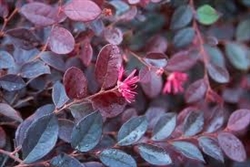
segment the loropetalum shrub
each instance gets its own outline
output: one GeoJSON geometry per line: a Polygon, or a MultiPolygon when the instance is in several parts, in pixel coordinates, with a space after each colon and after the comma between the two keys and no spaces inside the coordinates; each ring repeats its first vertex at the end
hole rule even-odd
{"type": "Polygon", "coordinates": [[[107,166],[111,167],[178,166],[190,167],[197,166],[211,167],[226,166],[249,166],[250,148],[249,130],[250,116],[250,77],[249,73],[250,63],[250,5],[249,0],[188,0],[20,0],[0,0],[0,104],[0,167],[32,167],[44,166],[67,167],[96,167],[107,166]]]}

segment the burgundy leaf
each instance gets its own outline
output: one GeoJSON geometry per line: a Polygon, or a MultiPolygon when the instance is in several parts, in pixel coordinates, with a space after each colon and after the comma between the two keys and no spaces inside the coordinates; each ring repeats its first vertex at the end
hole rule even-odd
{"type": "Polygon", "coordinates": [[[85,66],[89,66],[89,65],[91,62],[93,55],[93,49],[90,43],[88,42],[84,42],[81,48],[80,54],[79,56],[85,66]]]}
{"type": "Polygon", "coordinates": [[[102,48],[98,55],[95,67],[95,74],[97,81],[102,88],[106,89],[111,87],[115,85],[117,81],[118,77],[118,73],[120,69],[121,65],[121,56],[119,48],[115,45],[108,44],[102,48]]]}
{"type": "Polygon", "coordinates": [[[168,63],[165,69],[171,71],[178,71],[183,72],[181,71],[186,71],[192,67],[197,61],[199,57],[199,54],[195,51],[181,51],[172,56],[168,61],[168,63]]]}
{"type": "Polygon", "coordinates": [[[109,27],[105,29],[104,32],[104,37],[110,44],[117,45],[121,44],[121,43],[123,40],[123,35],[122,31],[118,28],[109,27]]]}
{"type": "MultiPolygon", "coordinates": [[[[153,98],[154,98],[160,94],[162,87],[163,84],[161,76],[157,75],[154,71],[149,71],[148,68],[145,68],[141,70],[139,75],[141,79],[144,75],[140,73],[144,73],[145,75],[145,76],[149,77],[148,82],[144,82],[143,80],[143,83],[141,85],[144,92],[148,97],[153,98]],[[145,74],[146,73],[148,74],[145,74]]],[[[145,77],[144,81],[146,79],[145,77]]]]}
{"type": "Polygon", "coordinates": [[[0,103],[0,114],[4,115],[5,116],[10,118],[19,122],[22,122],[23,120],[19,113],[9,105],[4,103],[0,103]]]}
{"type": "Polygon", "coordinates": [[[185,98],[187,103],[193,103],[198,101],[199,100],[203,99],[205,95],[208,88],[208,87],[204,79],[199,79],[201,80],[198,80],[191,84],[187,89],[185,93],[185,98]]]}
{"type": "Polygon", "coordinates": [[[61,20],[59,18],[60,15],[58,15],[60,12],[51,6],[48,5],[43,3],[37,2],[32,2],[22,6],[20,11],[28,20],[37,25],[42,26],[46,26],[51,25],[57,22],[57,20],[61,20]]]}
{"type": "Polygon", "coordinates": [[[8,16],[9,12],[8,6],[7,3],[1,0],[0,3],[0,17],[6,18],[8,16]]]}
{"type": "Polygon", "coordinates": [[[16,28],[14,29],[9,30],[5,33],[7,34],[11,37],[10,38],[14,45],[23,49],[29,50],[34,48],[39,45],[40,41],[37,36],[33,35],[35,34],[29,30],[25,28],[16,28]]]}
{"type": "Polygon", "coordinates": [[[250,110],[244,109],[240,109],[233,112],[233,113],[229,118],[227,126],[227,128],[235,132],[245,130],[248,126],[250,123],[250,110]]]}
{"type": "Polygon", "coordinates": [[[71,52],[74,48],[75,42],[74,38],[71,33],[71,32],[66,29],[65,28],[56,26],[52,29],[51,34],[49,38],[49,41],[48,45],[49,45],[51,50],[55,53],[60,54],[67,54],[71,52]]]}
{"type": "Polygon", "coordinates": [[[230,77],[228,72],[226,68],[224,67],[219,66],[214,64],[209,64],[207,67],[208,73],[213,80],[219,83],[225,83],[229,82],[230,77]]]}
{"type": "Polygon", "coordinates": [[[83,72],[79,69],[75,67],[70,67],[65,73],[63,77],[63,83],[65,87],[66,92],[69,98],[72,98],[81,99],[87,96],[87,81],[85,76],[83,72]]]}
{"type": "Polygon", "coordinates": [[[124,110],[126,103],[125,99],[121,96],[119,96],[115,93],[114,92],[110,92],[108,93],[107,93],[99,95],[92,99],[92,103],[94,108],[99,110],[104,117],[108,117],[109,118],[114,117],[120,114],[124,110]]]}
{"type": "Polygon", "coordinates": [[[146,50],[149,52],[159,52],[163,53],[167,51],[168,44],[166,38],[165,38],[160,35],[157,35],[155,36],[148,42],[146,50]]]}
{"type": "Polygon", "coordinates": [[[218,138],[217,136],[218,140],[220,146],[226,155],[231,159],[235,161],[242,162],[246,160],[246,152],[244,147],[242,143],[237,137],[230,133],[224,132],[220,133],[219,132],[218,138]]]}
{"type": "Polygon", "coordinates": [[[71,19],[77,21],[81,21],[85,22],[94,20],[95,19],[101,14],[101,10],[99,6],[94,2],[90,0],[72,0],[72,1],[65,5],[63,8],[64,13],[71,19]]]}

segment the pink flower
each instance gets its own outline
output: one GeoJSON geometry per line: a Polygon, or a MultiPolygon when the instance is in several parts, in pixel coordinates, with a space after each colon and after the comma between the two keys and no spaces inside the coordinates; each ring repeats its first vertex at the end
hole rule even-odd
{"type": "Polygon", "coordinates": [[[128,103],[130,103],[134,101],[135,95],[138,94],[134,91],[132,91],[136,88],[136,84],[139,80],[139,78],[138,76],[134,76],[134,75],[136,71],[137,70],[133,70],[131,74],[124,80],[122,82],[122,77],[124,73],[124,69],[122,66],[119,72],[117,84],[118,88],[118,90],[128,103]]]}
{"type": "Polygon", "coordinates": [[[186,81],[188,79],[188,75],[185,73],[178,72],[174,72],[172,73],[168,76],[167,81],[165,84],[163,91],[163,93],[170,93],[177,94],[178,92],[182,92],[184,91],[183,86],[183,85],[186,81]]]}

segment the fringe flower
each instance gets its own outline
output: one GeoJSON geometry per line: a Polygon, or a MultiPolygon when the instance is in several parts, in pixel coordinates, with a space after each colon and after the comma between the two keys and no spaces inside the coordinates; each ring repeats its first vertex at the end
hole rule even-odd
{"type": "Polygon", "coordinates": [[[188,79],[188,75],[185,73],[178,72],[174,72],[172,73],[168,76],[167,81],[165,84],[163,91],[163,93],[171,93],[175,94],[180,93],[184,91],[183,86],[183,85],[186,81],[188,79]]]}
{"type": "Polygon", "coordinates": [[[117,84],[118,88],[118,90],[128,103],[130,103],[134,101],[135,97],[136,93],[137,94],[134,90],[137,86],[136,84],[139,80],[139,78],[138,76],[134,76],[134,75],[136,71],[137,70],[133,70],[129,76],[124,80],[122,82],[122,77],[124,73],[124,69],[122,66],[119,72],[117,84]]]}

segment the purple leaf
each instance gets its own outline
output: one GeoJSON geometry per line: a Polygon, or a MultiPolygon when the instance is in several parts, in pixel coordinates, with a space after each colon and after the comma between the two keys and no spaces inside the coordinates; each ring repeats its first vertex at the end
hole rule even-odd
{"type": "Polygon", "coordinates": [[[218,142],[214,139],[210,137],[203,136],[198,138],[199,145],[202,149],[203,152],[219,161],[224,162],[224,159],[222,151],[218,144],[218,142]]]}
{"type": "Polygon", "coordinates": [[[242,162],[246,160],[246,152],[244,147],[240,140],[237,137],[230,133],[224,132],[220,132],[218,136],[218,141],[220,146],[226,155],[231,159],[235,161],[242,162]]]}
{"type": "Polygon", "coordinates": [[[117,81],[118,77],[118,75],[121,65],[122,60],[119,48],[115,45],[108,44],[102,48],[98,55],[95,67],[95,74],[97,81],[102,88],[106,89],[111,87],[115,85],[117,81]]]}
{"type": "Polygon", "coordinates": [[[77,150],[78,150],[81,152],[87,152],[91,150],[98,144],[100,140],[102,135],[103,123],[102,116],[99,111],[95,111],[83,118],[77,123],[73,129],[71,137],[71,146],[77,150]]]}
{"type": "Polygon", "coordinates": [[[148,52],[146,56],[144,58],[143,57],[144,61],[153,66],[161,68],[166,66],[167,64],[167,57],[164,53],[158,52],[148,52]]]}
{"type": "Polygon", "coordinates": [[[94,2],[90,0],[72,0],[72,1],[66,4],[63,8],[64,13],[71,19],[77,21],[81,21],[86,22],[94,20],[100,15],[102,11],[101,10],[99,6],[94,2]]]}
{"type": "Polygon", "coordinates": [[[26,85],[24,81],[21,77],[16,75],[9,74],[7,75],[2,76],[4,77],[0,77],[0,86],[4,89],[10,91],[14,91],[19,90],[25,87],[26,85]]]}
{"type": "Polygon", "coordinates": [[[137,167],[136,161],[135,161],[133,157],[122,151],[117,149],[106,149],[102,151],[99,156],[102,163],[107,166],[112,167],[137,167]]]}
{"type": "Polygon", "coordinates": [[[62,85],[59,81],[57,82],[53,85],[52,92],[52,98],[54,105],[55,103],[56,108],[61,108],[69,99],[67,95],[64,87],[63,84],[62,85]]]}
{"type": "Polygon", "coordinates": [[[23,49],[28,50],[32,49],[38,46],[40,42],[40,41],[36,35],[31,31],[29,29],[23,28],[16,28],[14,29],[8,30],[6,33],[10,38],[13,43],[16,47],[19,47],[23,49]]]}
{"type": "Polygon", "coordinates": [[[23,120],[19,113],[9,105],[4,103],[0,103],[0,114],[4,115],[5,116],[10,118],[19,122],[22,122],[23,120]]]}
{"type": "Polygon", "coordinates": [[[149,69],[145,67],[146,68],[141,69],[139,75],[142,88],[144,92],[147,96],[151,98],[155,98],[157,96],[161,93],[162,85],[163,85],[162,78],[161,76],[157,75],[154,71],[150,71],[149,69]],[[142,80],[144,81],[141,81],[142,80]]]}
{"type": "Polygon", "coordinates": [[[52,52],[46,51],[47,52],[43,52],[40,54],[40,58],[46,63],[50,66],[60,71],[64,72],[65,68],[65,64],[63,58],[59,55],[57,55],[52,52]]]}
{"type": "Polygon", "coordinates": [[[114,117],[120,114],[124,109],[127,103],[123,97],[119,96],[115,93],[114,92],[111,92],[107,93],[99,95],[92,99],[93,108],[97,109],[101,112],[102,116],[107,117],[109,118],[114,117]]]}
{"type": "Polygon", "coordinates": [[[51,50],[55,53],[60,54],[67,54],[74,50],[75,40],[71,33],[71,32],[66,29],[65,28],[56,26],[56,27],[53,28],[50,35],[48,45],[49,45],[51,50]]]}
{"type": "Polygon", "coordinates": [[[164,68],[169,71],[177,71],[181,72],[189,70],[197,61],[199,57],[199,54],[195,51],[180,51],[171,57],[168,61],[168,65],[164,68]]]}
{"type": "Polygon", "coordinates": [[[139,153],[144,160],[151,164],[159,166],[166,165],[168,165],[172,163],[172,160],[168,153],[162,148],[161,147],[149,144],[139,144],[138,147],[139,153]]]}
{"type": "Polygon", "coordinates": [[[5,132],[3,128],[0,126],[0,148],[1,148],[5,147],[6,143],[6,137],[7,137],[5,132]]]}
{"type": "Polygon", "coordinates": [[[23,65],[20,71],[20,75],[24,78],[35,78],[41,75],[46,74],[50,74],[51,72],[49,66],[47,65],[43,62],[39,60],[37,61],[35,61],[27,63],[23,65]]]}
{"type": "Polygon", "coordinates": [[[123,124],[119,131],[118,132],[117,138],[118,142],[118,145],[123,146],[125,146],[130,145],[135,143],[143,136],[146,131],[148,126],[148,122],[147,121],[146,116],[138,116],[140,117],[136,117],[132,118],[123,124]]]}
{"type": "Polygon", "coordinates": [[[117,45],[121,44],[121,43],[123,40],[123,35],[122,31],[118,28],[114,27],[116,28],[109,27],[105,29],[104,32],[104,37],[110,44],[117,45]]]}
{"type": "Polygon", "coordinates": [[[77,159],[64,153],[62,153],[55,157],[50,160],[50,165],[54,167],[67,167],[65,166],[70,167],[86,167],[80,163],[77,159]]]}
{"type": "Polygon", "coordinates": [[[188,115],[184,121],[183,130],[185,136],[193,136],[202,131],[204,123],[204,117],[202,112],[200,111],[191,111],[188,115]]]}
{"type": "Polygon", "coordinates": [[[59,128],[59,138],[68,143],[72,142],[71,141],[71,136],[74,125],[74,122],[71,121],[67,119],[60,119],[58,120],[59,128]]]}
{"type": "Polygon", "coordinates": [[[12,55],[5,51],[0,51],[0,69],[9,68],[14,67],[15,65],[14,59],[13,59],[12,55]]]}
{"type": "Polygon", "coordinates": [[[89,66],[91,62],[93,55],[93,49],[90,43],[88,42],[84,42],[81,48],[80,54],[79,56],[85,66],[89,66]]]}
{"type": "Polygon", "coordinates": [[[43,3],[37,2],[32,2],[27,4],[26,4],[22,6],[20,11],[28,20],[37,25],[42,26],[46,26],[51,25],[57,22],[59,19],[58,13],[60,13],[59,11],[49,5],[43,3]]]}
{"type": "Polygon", "coordinates": [[[167,113],[161,117],[156,124],[153,130],[153,133],[152,140],[157,141],[163,140],[167,138],[171,135],[174,130],[175,129],[177,120],[176,115],[175,113],[167,113]]]}
{"type": "Polygon", "coordinates": [[[242,131],[246,129],[250,123],[250,110],[246,109],[239,109],[232,113],[230,117],[229,118],[227,126],[228,129],[234,132],[242,131]]]}
{"type": "Polygon", "coordinates": [[[63,77],[63,83],[65,87],[66,92],[69,98],[72,98],[81,99],[87,96],[87,81],[85,76],[83,72],[79,69],[75,67],[70,67],[65,73],[63,77]]]}
{"type": "Polygon", "coordinates": [[[190,85],[187,89],[185,93],[185,98],[187,103],[193,103],[199,101],[201,99],[203,99],[208,88],[208,87],[204,79],[200,79],[196,81],[190,85]]]}
{"type": "Polygon", "coordinates": [[[225,67],[220,66],[213,64],[208,64],[207,68],[208,72],[208,73],[213,80],[219,83],[228,83],[230,79],[229,73],[225,67]]]}
{"type": "Polygon", "coordinates": [[[200,161],[205,162],[205,161],[202,154],[198,148],[193,144],[189,142],[183,141],[175,141],[171,143],[178,152],[179,152],[188,158],[189,158],[200,161]]]}

